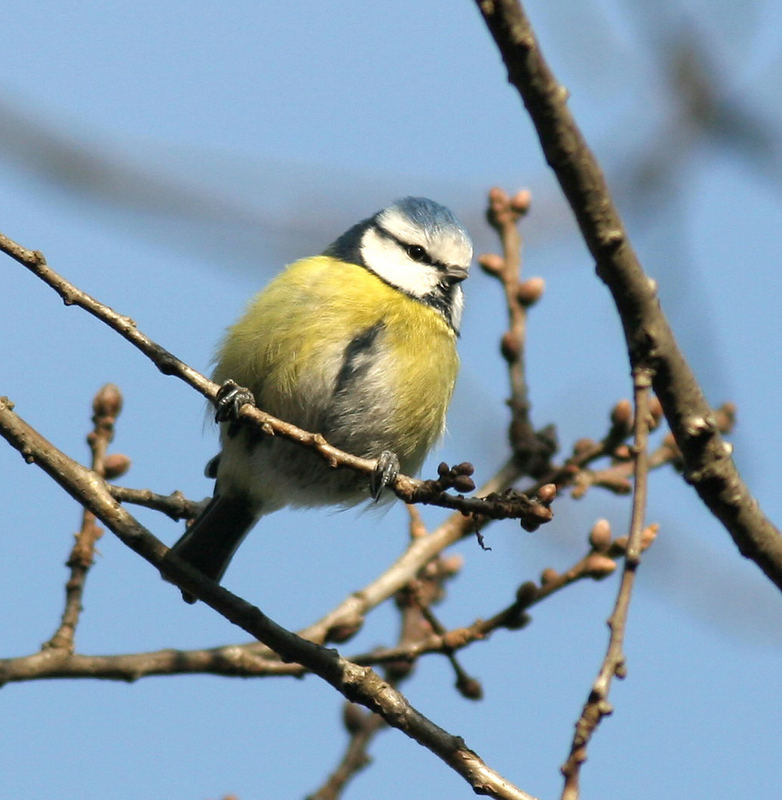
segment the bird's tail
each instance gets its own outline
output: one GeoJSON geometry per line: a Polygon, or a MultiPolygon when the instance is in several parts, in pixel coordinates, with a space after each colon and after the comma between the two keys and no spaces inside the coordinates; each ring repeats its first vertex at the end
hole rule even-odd
{"type": "MultiPolygon", "coordinates": [[[[169,551],[183,560],[216,582],[220,581],[238,547],[258,517],[258,509],[251,506],[244,498],[215,495],[204,510],[169,551]]],[[[183,599],[192,604],[197,598],[183,591],[183,599]]]]}

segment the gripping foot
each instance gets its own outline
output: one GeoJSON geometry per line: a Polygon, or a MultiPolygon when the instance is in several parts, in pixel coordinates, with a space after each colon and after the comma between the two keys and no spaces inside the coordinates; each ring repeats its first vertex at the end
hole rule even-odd
{"type": "Polygon", "coordinates": [[[255,398],[250,390],[240,386],[232,380],[227,380],[221,387],[218,392],[215,401],[216,408],[215,419],[218,423],[227,421],[234,422],[238,422],[238,412],[242,405],[247,404],[255,404],[255,398]]]}
{"type": "Polygon", "coordinates": [[[396,478],[400,471],[400,463],[396,454],[390,451],[383,451],[377,459],[377,463],[370,479],[370,493],[373,500],[377,502],[379,500],[384,488],[393,482],[396,478]]]}

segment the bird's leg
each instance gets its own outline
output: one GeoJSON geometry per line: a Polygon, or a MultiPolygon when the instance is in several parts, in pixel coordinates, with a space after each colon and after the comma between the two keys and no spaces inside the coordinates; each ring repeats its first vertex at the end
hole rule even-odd
{"type": "Polygon", "coordinates": [[[383,451],[378,458],[373,472],[370,478],[370,492],[374,501],[378,501],[384,488],[393,483],[400,471],[400,463],[396,454],[390,451],[383,451]]]}

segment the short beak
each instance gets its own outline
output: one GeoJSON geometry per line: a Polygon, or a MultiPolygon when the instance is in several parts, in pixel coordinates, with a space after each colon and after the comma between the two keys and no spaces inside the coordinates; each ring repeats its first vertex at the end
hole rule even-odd
{"type": "Polygon", "coordinates": [[[445,270],[445,275],[446,279],[451,285],[459,283],[468,277],[469,272],[469,268],[453,265],[451,266],[447,266],[445,270]]]}

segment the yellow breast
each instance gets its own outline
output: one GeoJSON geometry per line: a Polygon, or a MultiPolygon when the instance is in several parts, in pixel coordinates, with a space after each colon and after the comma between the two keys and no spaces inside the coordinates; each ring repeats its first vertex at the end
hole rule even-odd
{"type": "Polygon", "coordinates": [[[317,430],[327,414],[349,343],[364,331],[381,324],[382,331],[372,355],[371,380],[356,393],[352,428],[337,433],[341,441],[333,443],[370,457],[380,453],[358,452],[381,445],[396,452],[406,472],[416,470],[429,448],[441,434],[458,370],[455,333],[440,314],[434,309],[389,286],[365,268],[320,255],[293,263],[253,300],[243,318],[229,330],[220,349],[214,377],[218,383],[230,378],[252,390],[261,409],[306,428],[317,430]]]}

